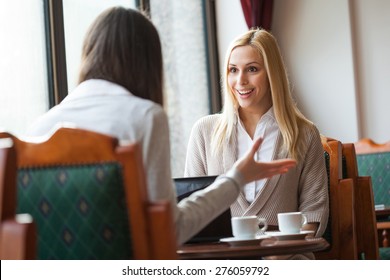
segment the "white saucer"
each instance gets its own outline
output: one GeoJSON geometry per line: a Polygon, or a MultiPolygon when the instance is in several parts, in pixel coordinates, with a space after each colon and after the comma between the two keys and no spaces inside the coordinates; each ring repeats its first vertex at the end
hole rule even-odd
{"type": "Polygon", "coordinates": [[[260,242],[260,240],[270,238],[270,236],[266,235],[261,235],[254,238],[246,239],[245,239],[233,237],[225,238],[220,239],[220,242],[224,242],[228,243],[232,246],[239,246],[258,245],[260,242]]]}
{"type": "Polygon", "coordinates": [[[311,233],[314,233],[314,231],[302,231],[299,233],[285,233],[278,231],[269,231],[265,232],[265,235],[271,236],[276,238],[279,240],[294,240],[305,239],[306,236],[311,233]]]}

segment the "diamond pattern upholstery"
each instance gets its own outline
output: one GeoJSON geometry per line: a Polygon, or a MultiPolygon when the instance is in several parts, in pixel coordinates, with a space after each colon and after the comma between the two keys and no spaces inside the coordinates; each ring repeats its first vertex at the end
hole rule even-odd
{"type": "Polygon", "coordinates": [[[7,132],[0,132],[0,138],[9,138],[13,141],[14,159],[10,165],[13,169],[12,176],[6,176],[14,179],[9,184],[8,192],[2,192],[0,200],[4,201],[8,215],[4,218],[14,217],[16,213],[26,213],[34,217],[28,222],[2,221],[2,230],[6,225],[9,230],[3,231],[0,240],[1,253],[4,259],[133,259],[141,260],[159,259],[177,259],[177,244],[171,204],[169,200],[149,201],[142,157],[142,143],[120,143],[116,138],[95,132],[71,127],[60,126],[44,138],[23,140],[7,132]],[[16,237],[15,227],[19,230],[16,237]]]}
{"type": "Polygon", "coordinates": [[[360,176],[371,176],[373,186],[374,198],[375,204],[379,204],[390,205],[390,152],[384,152],[380,153],[364,154],[357,155],[358,168],[360,176]]]}
{"type": "MultiPolygon", "coordinates": [[[[357,159],[358,169],[360,176],[371,176],[374,198],[375,205],[379,204],[390,205],[390,152],[379,152],[381,153],[360,154],[356,155],[357,159]]],[[[379,250],[380,259],[385,260],[390,260],[390,247],[380,247],[379,250]]]]}
{"type": "Polygon", "coordinates": [[[38,259],[132,259],[131,243],[123,184],[121,180],[121,169],[117,162],[85,165],[38,168],[21,168],[18,172],[18,200],[17,213],[30,213],[36,222],[38,231],[38,259]]]}

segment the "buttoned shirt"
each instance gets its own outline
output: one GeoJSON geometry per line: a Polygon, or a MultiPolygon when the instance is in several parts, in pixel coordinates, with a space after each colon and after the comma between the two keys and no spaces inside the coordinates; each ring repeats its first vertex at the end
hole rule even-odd
{"type": "MultiPolygon", "coordinates": [[[[248,150],[252,147],[254,140],[260,137],[263,137],[263,142],[260,148],[257,152],[255,156],[257,161],[263,161],[267,162],[272,160],[273,154],[275,150],[275,145],[279,131],[279,128],[274,115],[273,108],[272,106],[261,118],[257,124],[253,139],[249,135],[244,126],[241,120],[238,120],[237,130],[238,150],[238,158],[240,158],[247,153],[248,150]]],[[[265,184],[266,178],[261,180],[252,182],[244,186],[244,192],[246,200],[250,203],[253,202],[257,194],[261,191],[265,184]]]]}

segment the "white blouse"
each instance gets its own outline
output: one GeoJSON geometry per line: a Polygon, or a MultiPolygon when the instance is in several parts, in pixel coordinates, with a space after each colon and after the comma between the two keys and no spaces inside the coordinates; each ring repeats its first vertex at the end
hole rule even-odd
{"type": "MultiPolygon", "coordinates": [[[[267,162],[272,160],[275,149],[275,145],[279,131],[279,128],[274,115],[273,108],[272,106],[261,118],[258,123],[256,127],[255,133],[253,139],[250,137],[240,119],[238,122],[237,128],[238,152],[238,158],[243,157],[253,144],[254,140],[260,137],[263,137],[263,142],[260,148],[256,154],[256,160],[261,161],[267,162]]],[[[261,191],[265,184],[266,178],[261,180],[252,182],[244,186],[244,192],[246,200],[250,203],[253,202],[257,194],[261,191]]]]}

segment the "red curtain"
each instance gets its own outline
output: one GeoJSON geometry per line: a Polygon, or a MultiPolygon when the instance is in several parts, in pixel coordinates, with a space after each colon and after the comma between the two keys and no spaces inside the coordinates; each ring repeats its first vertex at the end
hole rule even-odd
{"type": "Polygon", "coordinates": [[[261,27],[267,30],[271,29],[272,18],[273,4],[273,0],[241,0],[241,4],[246,22],[249,29],[253,27],[261,27]]]}

